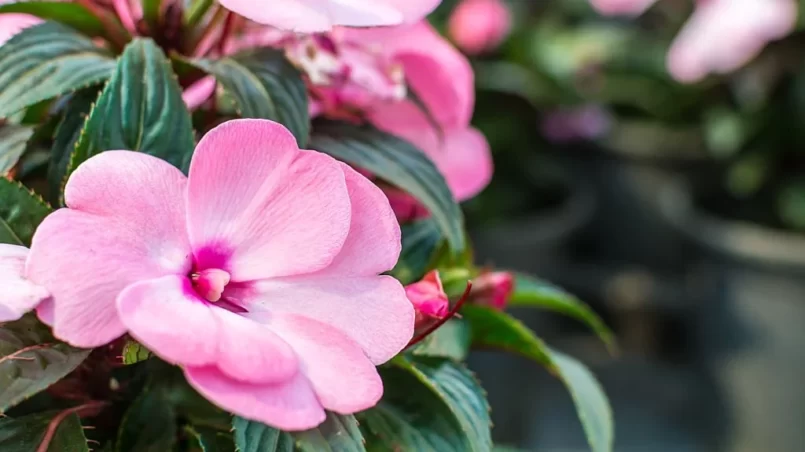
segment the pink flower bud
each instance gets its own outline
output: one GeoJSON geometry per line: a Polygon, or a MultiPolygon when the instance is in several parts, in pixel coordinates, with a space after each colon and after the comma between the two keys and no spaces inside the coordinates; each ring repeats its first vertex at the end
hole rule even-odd
{"type": "Polygon", "coordinates": [[[415,320],[417,327],[425,324],[429,324],[434,319],[444,319],[449,313],[449,300],[444,290],[438,271],[434,270],[426,275],[421,281],[411,284],[405,287],[406,295],[414,306],[416,313],[415,320]]]}
{"type": "Polygon", "coordinates": [[[474,280],[470,297],[474,303],[489,306],[500,310],[504,309],[514,289],[514,279],[512,274],[507,272],[492,272],[488,273],[483,273],[474,280]]]}
{"type": "Polygon", "coordinates": [[[477,54],[492,50],[499,46],[508,35],[511,29],[511,13],[507,6],[500,0],[463,0],[454,11],[449,21],[448,30],[451,38],[466,54],[477,54]]]}

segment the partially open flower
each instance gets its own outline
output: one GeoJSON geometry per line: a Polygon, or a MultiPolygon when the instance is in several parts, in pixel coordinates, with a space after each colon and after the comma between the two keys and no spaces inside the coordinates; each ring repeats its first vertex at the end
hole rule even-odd
{"type": "Polygon", "coordinates": [[[433,270],[426,275],[423,279],[418,282],[409,285],[405,287],[406,295],[414,307],[416,315],[416,329],[418,330],[420,326],[431,323],[435,319],[444,319],[449,313],[450,307],[449,300],[445,292],[437,270],[433,270]]]}
{"type": "Polygon", "coordinates": [[[495,308],[501,310],[505,308],[514,290],[514,279],[512,274],[507,272],[489,272],[483,273],[473,280],[473,284],[470,296],[471,302],[495,308]]]}
{"type": "Polygon", "coordinates": [[[141,153],[108,150],[86,161],[71,176],[65,189],[66,207],[48,216],[36,231],[26,267],[27,278],[47,289],[53,298],[40,306],[40,316],[50,318],[55,336],[81,348],[103,346],[127,332],[163,359],[182,367],[189,382],[203,395],[230,412],[285,430],[305,430],[325,420],[325,410],[349,414],[374,406],[382,395],[382,383],[375,367],[396,355],[411,340],[415,315],[400,283],[390,276],[378,276],[394,266],[400,253],[400,230],[387,199],[377,187],[346,165],[318,152],[299,150],[291,133],[277,123],[263,120],[230,120],[206,134],[195,149],[188,177],[164,161],[141,153]]]}

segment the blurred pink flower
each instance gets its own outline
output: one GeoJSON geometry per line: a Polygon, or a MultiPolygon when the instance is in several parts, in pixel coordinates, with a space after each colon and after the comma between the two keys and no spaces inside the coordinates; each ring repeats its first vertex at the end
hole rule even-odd
{"type": "Polygon", "coordinates": [[[218,0],[223,6],[253,21],[286,30],[309,33],[314,32],[330,31],[334,26],[366,27],[395,25],[414,22],[421,19],[435,8],[442,0],[218,0]]]}
{"type": "Polygon", "coordinates": [[[758,54],[768,42],[784,37],[792,31],[795,25],[797,16],[797,3],[793,0],[699,0],[694,13],[676,39],[669,53],[667,63],[672,76],[681,82],[696,82],[711,73],[721,74],[730,72],[744,65],[758,54]]]}
{"type": "Polygon", "coordinates": [[[492,50],[498,47],[508,35],[511,29],[512,16],[508,6],[501,0],[463,0],[456,8],[449,19],[448,30],[450,37],[465,53],[473,55],[492,50]]]}
{"type": "Polygon", "coordinates": [[[425,324],[430,324],[433,319],[444,319],[449,313],[449,301],[447,295],[444,290],[438,271],[434,270],[426,275],[418,282],[409,285],[405,287],[406,295],[414,307],[416,319],[415,323],[416,329],[425,324]]]}
{"type": "Polygon", "coordinates": [[[657,0],[590,0],[590,2],[594,8],[602,14],[609,15],[626,15],[637,16],[643,13],[654,4],[657,0]]]}
{"type": "Polygon", "coordinates": [[[25,279],[24,274],[25,263],[29,253],[27,248],[20,246],[0,244],[0,284],[4,293],[0,299],[0,323],[17,320],[27,312],[32,310],[41,302],[49,297],[47,290],[25,279]]]}
{"type": "Polygon", "coordinates": [[[512,274],[508,272],[485,272],[474,279],[470,296],[472,302],[501,310],[505,308],[514,290],[514,278],[512,274]]]}
{"type": "Polygon", "coordinates": [[[144,154],[125,151],[105,151],[82,164],[69,179],[65,192],[66,206],[47,217],[36,231],[26,267],[26,277],[48,289],[53,298],[40,307],[40,316],[53,323],[54,335],[78,347],[100,347],[127,332],[163,359],[182,367],[189,382],[204,396],[228,411],[287,431],[313,428],[325,419],[325,410],[349,414],[372,407],[382,395],[382,383],[374,366],[394,357],[413,337],[414,313],[401,284],[390,276],[377,276],[395,266],[400,250],[400,229],[385,197],[378,188],[349,167],[319,152],[298,150],[294,137],[283,126],[266,120],[238,120],[222,124],[204,136],[195,150],[188,177],[166,162],[144,154]]]}
{"type": "Polygon", "coordinates": [[[612,117],[608,111],[597,105],[589,105],[578,107],[561,109],[548,113],[542,122],[541,129],[544,136],[551,141],[561,143],[577,140],[589,140],[596,139],[606,134],[612,126],[612,117]]]}

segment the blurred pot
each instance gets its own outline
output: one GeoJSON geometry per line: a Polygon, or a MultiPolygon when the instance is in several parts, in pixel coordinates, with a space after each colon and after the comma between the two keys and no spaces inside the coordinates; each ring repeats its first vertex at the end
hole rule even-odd
{"type": "Polygon", "coordinates": [[[660,202],[664,216],[702,250],[703,265],[697,269],[696,278],[707,283],[703,288],[703,302],[697,311],[697,346],[703,366],[717,381],[731,416],[727,450],[739,452],[772,451],[800,451],[805,443],[805,392],[801,389],[805,376],[805,251],[805,237],[739,221],[719,219],[705,212],[696,205],[692,191],[687,185],[676,182],[665,187],[661,193],[660,202]]]}

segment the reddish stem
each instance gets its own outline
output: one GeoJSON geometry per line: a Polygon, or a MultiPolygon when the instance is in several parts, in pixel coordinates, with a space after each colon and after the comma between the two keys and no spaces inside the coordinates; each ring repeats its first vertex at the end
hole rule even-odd
{"type": "Polygon", "coordinates": [[[67,409],[56,415],[50,422],[43,438],[36,452],[47,452],[55,434],[59,426],[68,415],[92,408],[100,408],[108,404],[106,403],[108,402],[94,401],[80,406],[67,409]]]}
{"type": "Polygon", "coordinates": [[[451,311],[443,318],[438,321],[432,326],[418,336],[411,340],[408,345],[407,348],[411,347],[422,341],[426,337],[431,334],[443,325],[449,320],[457,315],[458,312],[465,302],[468,300],[472,286],[472,282],[468,280],[466,289],[451,311]]]}
{"type": "Polygon", "coordinates": [[[106,33],[106,36],[115,47],[122,50],[130,38],[125,29],[110,12],[103,8],[92,0],[76,0],[76,3],[84,7],[97,17],[103,26],[106,33]]]}
{"type": "Polygon", "coordinates": [[[26,347],[8,355],[0,358],[0,364],[8,360],[19,359],[27,360],[31,360],[34,358],[18,358],[19,355],[34,350],[46,348],[52,345],[47,343],[45,344],[39,344],[26,347]]]}

